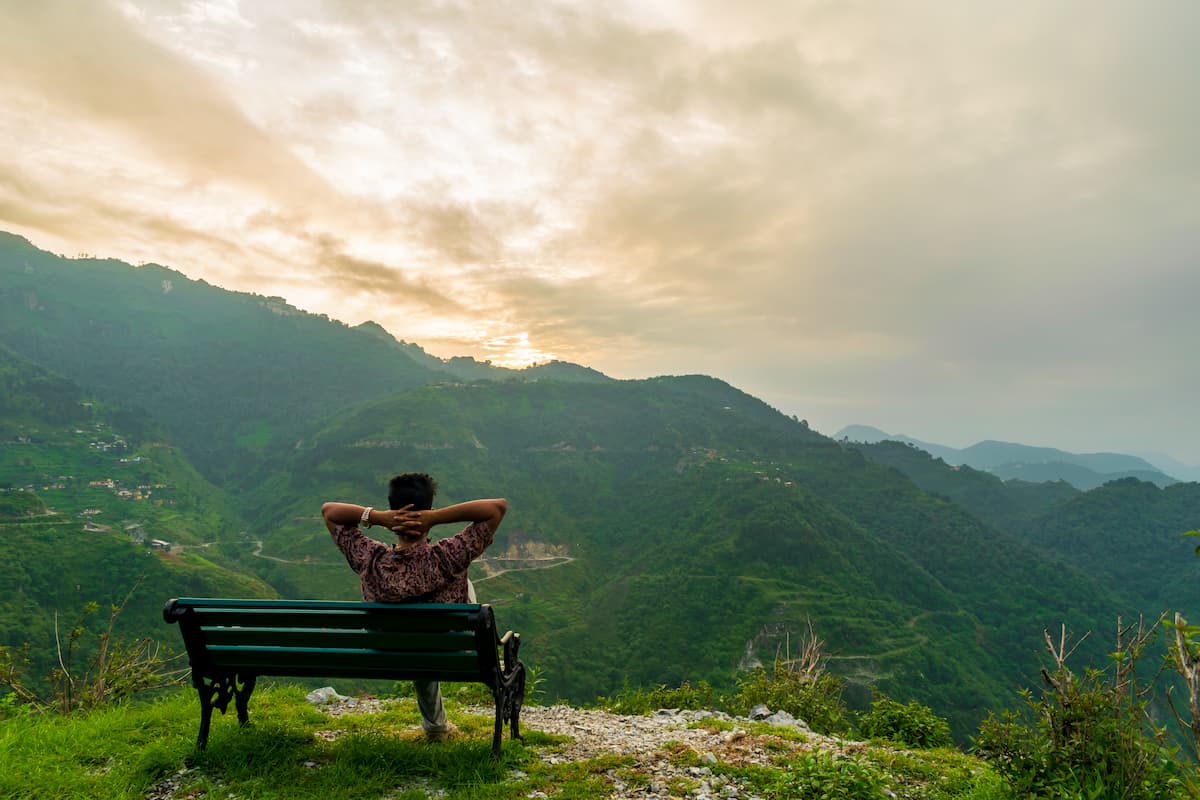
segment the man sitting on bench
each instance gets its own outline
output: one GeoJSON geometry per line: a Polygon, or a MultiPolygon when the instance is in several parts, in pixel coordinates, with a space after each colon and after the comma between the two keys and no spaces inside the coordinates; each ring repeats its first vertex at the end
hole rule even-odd
{"type": "MultiPolygon", "coordinates": [[[[506,499],[479,499],[437,509],[432,507],[438,484],[427,474],[406,472],[391,479],[388,489],[389,511],[340,502],[326,502],[321,513],[335,542],[361,581],[363,599],[370,602],[425,603],[475,603],[474,589],[467,577],[468,566],[489,547],[507,509],[506,499]],[[436,525],[470,522],[460,533],[430,544],[428,531],[436,525]],[[365,536],[359,528],[374,525],[386,528],[397,535],[397,544],[387,545],[365,536]]],[[[438,681],[413,680],[425,736],[434,742],[446,739],[454,729],[447,720],[438,681]]]]}

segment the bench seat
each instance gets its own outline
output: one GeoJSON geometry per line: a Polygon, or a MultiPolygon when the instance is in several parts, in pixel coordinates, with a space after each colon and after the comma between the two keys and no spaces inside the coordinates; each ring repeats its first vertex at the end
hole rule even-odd
{"type": "Polygon", "coordinates": [[[259,675],[287,677],[344,677],[401,680],[417,679],[483,683],[492,690],[496,710],[492,754],[500,756],[504,722],[509,722],[512,737],[520,739],[519,714],[524,697],[525,669],[518,657],[520,635],[512,632],[498,633],[492,608],[485,604],[408,604],[310,600],[268,600],[217,598],[176,598],[165,603],[164,620],[180,627],[201,704],[201,721],[197,747],[205,749],[214,707],[224,713],[233,698],[240,724],[248,723],[248,701],[259,675]]]}

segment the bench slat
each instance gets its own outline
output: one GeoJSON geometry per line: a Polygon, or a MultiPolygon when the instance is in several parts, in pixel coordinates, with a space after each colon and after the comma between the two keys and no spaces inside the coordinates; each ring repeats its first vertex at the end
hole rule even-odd
{"type": "Polygon", "coordinates": [[[263,610],[211,609],[196,607],[194,611],[196,622],[203,628],[218,626],[238,627],[307,628],[320,631],[332,629],[373,630],[395,632],[471,631],[477,627],[477,621],[467,612],[448,614],[394,614],[362,612],[338,611],[263,610]]]}
{"type": "Polygon", "coordinates": [[[480,673],[478,652],[437,653],[341,648],[211,646],[206,650],[212,666],[227,669],[238,669],[276,675],[281,669],[289,670],[288,674],[320,676],[322,670],[369,669],[387,671],[399,679],[413,672],[443,674],[472,675],[471,680],[477,680],[480,673]]]}
{"type": "Polygon", "coordinates": [[[390,603],[338,600],[316,600],[252,599],[195,597],[172,598],[171,605],[175,607],[238,608],[273,608],[303,610],[322,610],[335,609],[352,610],[395,609],[399,607],[415,611],[426,610],[441,613],[449,611],[478,611],[483,604],[464,604],[452,603],[432,604],[410,603],[390,603]]]}
{"type": "Polygon", "coordinates": [[[315,630],[311,628],[216,627],[202,627],[204,641],[209,648],[216,646],[304,647],[311,646],[316,642],[336,648],[441,652],[475,651],[476,639],[473,632],[400,633],[372,630],[315,630]]]}

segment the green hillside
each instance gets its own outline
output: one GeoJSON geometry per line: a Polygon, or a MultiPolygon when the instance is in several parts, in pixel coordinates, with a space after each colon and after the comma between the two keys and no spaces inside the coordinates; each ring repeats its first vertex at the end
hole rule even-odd
{"type": "Polygon", "coordinates": [[[191,545],[243,535],[226,493],[204,480],[178,450],[166,443],[143,414],[116,409],[86,395],[80,387],[33,364],[0,345],[0,483],[0,497],[30,494],[46,509],[44,523],[79,523],[95,533],[115,533],[139,541],[159,540],[191,545]]]}
{"type": "Polygon", "coordinates": [[[1115,606],[1127,615],[1135,611],[1156,615],[1165,610],[1195,606],[1199,565],[1191,557],[1193,544],[1180,535],[1200,525],[1200,483],[1178,483],[1162,488],[1151,482],[1126,477],[1083,493],[1060,481],[1039,483],[1008,480],[964,466],[953,467],[914,447],[895,442],[854,445],[869,459],[896,469],[927,491],[946,497],[1051,558],[1067,562],[1108,590],[1115,606]]]}
{"type": "Polygon", "coordinates": [[[1142,611],[1153,614],[1173,608],[1194,615],[1200,604],[1200,568],[1194,556],[1195,541],[1180,534],[1200,527],[1200,483],[1180,483],[1164,488],[1132,478],[1108,483],[1045,514],[1027,529],[1028,542],[1051,553],[1068,555],[1076,565],[1106,585],[1113,586],[1137,603],[1142,611]]]}
{"type": "Polygon", "coordinates": [[[1035,482],[1003,479],[994,474],[964,465],[953,466],[915,446],[894,441],[880,441],[873,444],[855,444],[855,448],[872,461],[895,469],[929,493],[942,496],[958,504],[983,521],[1010,532],[1019,531],[1047,511],[1080,495],[1081,491],[1064,481],[1035,482]]]}
{"type": "MultiPolygon", "coordinates": [[[[397,471],[426,470],[441,479],[444,503],[503,493],[512,509],[495,543],[473,572],[481,598],[503,608],[505,623],[525,633],[529,661],[541,667],[549,694],[584,701],[631,686],[702,680],[728,687],[757,663],[769,663],[812,624],[858,707],[876,692],[921,701],[950,719],[961,741],[988,708],[1007,706],[1033,670],[1043,629],[1064,623],[1078,633],[1109,628],[1113,616],[1142,601],[1120,583],[1146,580],[1152,563],[1124,549],[1076,543],[1081,525],[1096,523],[1113,493],[1106,523],[1132,525],[1125,502],[1167,525],[1190,516],[1190,490],[1173,486],[1167,506],[1118,483],[1084,495],[1066,485],[1006,482],[967,468],[952,469],[909,447],[836,443],[726,383],[702,375],[619,382],[577,365],[553,363],[515,373],[470,359],[438,359],[370,324],[352,328],[265,297],[227,292],[161,267],[58,258],[12,236],[0,236],[0,554],[14,565],[0,590],[0,643],[32,642],[37,659],[49,660],[54,611],[67,616],[85,600],[115,601],[145,574],[128,627],[172,641],[156,615],[164,599],[179,594],[273,594],[294,597],[354,598],[358,584],[331,543],[318,514],[325,499],[384,504],[384,481],[397,471]]],[[[1129,537],[1148,554],[1167,539],[1129,537]]],[[[1094,639],[1082,656],[1100,656],[1103,646],[1094,639]]],[[[1125,541],[1123,529],[1105,528],[1111,541],[1125,541]]]]}
{"type": "Polygon", "coordinates": [[[250,458],[277,445],[288,445],[302,434],[310,421],[366,399],[444,377],[404,356],[398,345],[288,306],[281,299],[229,292],[155,264],[137,268],[115,261],[64,259],[38,250],[19,238],[0,233],[0,341],[21,355],[48,366],[110,403],[146,409],[209,475],[243,475],[250,458]]]}
{"type": "Polygon", "coordinates": [[[18,648],[28,642],[34,675],[42,675],[55,662],[55,618],[64,637],[88,602],[97,601],[103,610],[120,601],[142,581],[120,621],[120,632],[140,637],[161,627],[161,604],[168,595],[188,593],[272,596],[275,590],[261,581],[206,557],[205,542],[244,535],[242,525],[225,511],[229,506],[222,491],[207,483],[176,450],[158,440],[146,425],[128,430],[121,422],[138,416],[111,410],[76,387],[0,347],[0,564],[0,645],[18,648]]]}
{"type": "MultiPolygon", "coordinates": [[[[370,399],[429,382],[465,376],[477,379],[519,374],[469,359],[436,359],[410,344],[398,342],[376,325],[353,327],[294,308],[280,298],[230,292],[153,263],[136,268],[114,260],[67,259],[39,250],[20,237],[0,232],[0,344],[65,376],[112,404],[147,410],[209,477],[244,481],[265,454],[291,446],[315,421],[370,399]]],[[[605,381],[601,374],[574,365],[553,363],[518,373],[528,379],[550,376],[560,380],[605,381]]]]}
{"type": "Polygon", "coordinates": [[[704,679],[727,686],[750,662],[767,662],[811,621],[834,655],[832,664],[861,702],[875,689],[918,699],[951,718],[960,735],[976,723],[981,709],[1003,704],[1026,675],[1043,628],[1065,622],[1078,631],[1102,625],[1108,606],[1106,593],[1066,566],[1047,561],[1022,544],[986,526],[954,504],[927,494],[899,474],[871,462],[718,380],[695,376],[600,384],[512,383],[426,386],[367,405],[304,442],[283,476],[255,495],[267,553],[285,561],[258,561],[256,570],[286,594],[354,597],[358,587],[316,515],[322,500],[382,503],[382,484],[398,470],[424,470],[442,478],[448,501],[504,493],[512,508],[497,540],[475,574],[480,594],[526,634],[531,657],[545,667],[548,690],[578,701],[633,685],[704,679]]]}

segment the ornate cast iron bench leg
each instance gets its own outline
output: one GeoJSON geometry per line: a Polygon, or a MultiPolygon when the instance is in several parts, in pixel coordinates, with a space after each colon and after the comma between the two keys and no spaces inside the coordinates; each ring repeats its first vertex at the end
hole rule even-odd
{"type": "Polygon", "coordinates": [[[511,739],[522,740],[519,727],[519,717],[524,698],[525,686],[525,670],[524,665],[518,663],[518,672],[511,697],[511,706],[508,710],[508,718],[510,722],[511,739]]]}
{"type": "Polygon", "coordinates": [[[501,694],[503,690],[498,690],[495,694],[496,708],[495,715],[492,754],[493,758],[498,759],[501,757],[501,749],[503,730],[503,721],[502,711],[504,703],[501,694]]]}
{"type": "Polygon", "coordinates": [[[210,730],[213,708],[226,713],[230,699],[234,699],[239,722],[242,726],[248,724],[248,698],[255,688],[256,676],[244,677],[227,673],[218,677],[197,676],[193,674],[193,683],[198,692],[201,705],[201,722],[196,749],[205,750],[210,730]]]}

